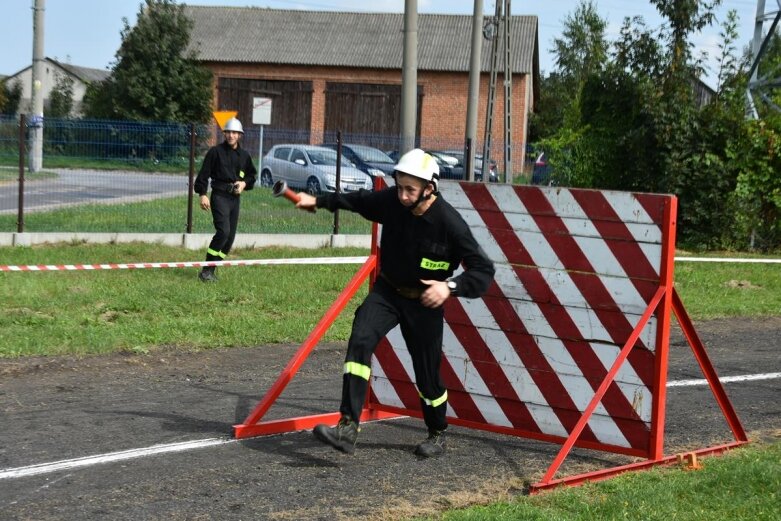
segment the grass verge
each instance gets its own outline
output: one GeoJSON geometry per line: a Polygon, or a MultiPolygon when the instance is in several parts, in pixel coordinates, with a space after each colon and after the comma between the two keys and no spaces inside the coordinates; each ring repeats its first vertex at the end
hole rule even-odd
{"type": "MultiPolygon", "coordinates": [[[[274,265],[218,268],[219,284],[203,285],[196,280],[197,269],[156,269],[97,271],[0,273],[0,298],[4,305],[0,320],[0,357],[101,354],[121,351],[148,352],[163,346],[191,349],[252,346],[270,343],[301,343],[359,267],[355,265],[274,265]]],[[[681,263],[676,266],[676,285],[692,319],[781,315],[781,266],[775,264],[681,263]]],[[[25,247],[0,248],[0,265],[192,261],[203,261],[203,252],[143,243],[91,245],[80,243],[25,247]]],[[[231,259],[368,255],[365,249],[310,250],[282,248],[233,251],[231,259]]],[[[347,340],[354,308],[366,291],[365,286],[326,334],[326,341],[347,340]]]]}
{"type": "Polygon", "coordinates": [[[577,487],[560,489],[530,497],[522,496],[512,500],[464,510],[450,511],[437,518],[446,521],[490,521],[511,520],[548,521],[637,520],[648,521],[708,521],[719,520],[742,521],[773,521],[781,519],[781,441],[767,444],[756,444],[736,449],[724,455],[702,459],[703,469],[690,472],[677,467],[657,468],[648,471],[629,473],[598,483],[588,483],[577,487]]]}
{"type": "MultiPolygon", "coordinates": [[[[99,271],[0,273],[0,296],[4,309],[0,319],[0,357],[100,354],[125,351],[145,353],[160,347],[195,349],[245,346],[302,341],[332,303],[359,266],[352,265],[290,265],[227,267],[218,268],[219,284],[202,284],[197,279],[197,269],[155,269],[99,271]]],[[[152,244],[88,245],[76,244],[19,248],[0,248],[0,264],[56,264],[126,262],[201,261],[204,253],[152,244]]],[[[237,250],[230,259],[367,255],[363,249],[321,250],[303,250],[284,248],[271,248],[260,250],[237,250]]],[[[325,340],[343,340],[347,338],[353,310],[366,290],[365,286],[326,334],[325,340]]]]}
{"type": "MultiPolygon", "coordinates": [[[[187,230],[188,198],[184,195],[141,202],[114,204],[87,204],[43,212],[25,212],[25,232],[135,233],[183,233],[187,230]]],[[[262,233],[331,234],[334,229],[334,215],[326,210],[321,210],[313,214],[295,209],[286,199],[273,197],[270,188],[258,187],[242,195],[241,215],[239,225],[239,233],[262,233]]],[[[346,234],[371,234],[371,224],[358,215],[350,212],[339,212],[339,232],[346,234]]],[[[193,233],[214,233],[211,212],[201,211],[197,200],[194,196],[193,209],[193,233]]],[[[17,231],[17,214],[0,215],[0,231],[17,231]]]]}

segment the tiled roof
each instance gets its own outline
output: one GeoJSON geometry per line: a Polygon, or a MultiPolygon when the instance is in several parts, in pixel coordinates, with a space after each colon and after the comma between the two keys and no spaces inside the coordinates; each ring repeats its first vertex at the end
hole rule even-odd
{"type": "Polygon", "coordinates": [[[83,67],[61,62],[49,58],[49,59],[74,76],[78,78],[85,83],[99,82],[107,78],[111,73],[111,71],[103,69],[98,69],[83,67]]]}
{"type": "MultiPolygon", "coordinates": [[[[45,60],[66,72],[84,83],[100,82],[110,76],[111,71],[103,69],[97,69],[73,65],[68,63],[61,62],[55,59],[46,56],[45,60]]],[[[6,76],[6,78],[13,78],[32,68],[32,64],[31,64],[10,76],[6,76]]]]}
{"type": "MultiPolygon", "coordinates": [[[[211,62],[270,63],[318,66],[332,66],[389,69],[402,69],[404,15],[400,13],[367,13],[285,10],[251,7],[185,6],[186,13],[195,22],[190,48],[196,49],[201,60],[211,62]]],[[[418,14],[418,70],[466,72],[469,68],[472,17],[467,15],[418,14]]],[[[537,56],[537,16],[511,16],[511,56],[513,73],[530,73],[535,71],[537,56]]],[[[482,71],[490,71],[490,43],[484,39],[482,49],[482,71]]],[[[499,53],[499,72],[504,68],[503,53],[499,53]]]]}

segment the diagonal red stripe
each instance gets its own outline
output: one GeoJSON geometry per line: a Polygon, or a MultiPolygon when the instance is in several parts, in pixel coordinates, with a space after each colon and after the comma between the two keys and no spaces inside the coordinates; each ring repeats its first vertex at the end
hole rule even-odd
{"type": "Polygon", "coordinates": [[[380,365],[388,377],[397,394],[406,408],[416,410],[420,410],[419,397],[417,392],[412,385],[404,385],[405,381],[409,384],[410,380],[403,366],[397,356],[394,352],[387,338],[383,338],[378,345],[374,355],[380,365]]]}
{"type": "Polygon", "coordinates": [[[448,389],[448,403],[455,413],[458,418],[466,419],[485,424],[488,423],[477,405],[469,393],[464,389],[463,384],[451,364],[447,357],[443,356],[441,361],[440,372],[445,388],[448,389]]]}
{"type": "Polygon", "coordinates": [[[661,227],[664,225],[664,214],[667,203],[673,196],[661,194],[639,193],[632,193],[633,197],[639,202],[651,219],[653,223],[661,227]]]}
{"type": "Polygon", "coordinates": [[[604,194],[600,192],[585,192],[574,190],[572,195],[590,219],[602,237],[608,236],[619,238],[619,240],[605,242],[630,279],[639,278],[655,281],[659,281],[658,267],[652,266],[628,228],[605,198],[604,194]]]}

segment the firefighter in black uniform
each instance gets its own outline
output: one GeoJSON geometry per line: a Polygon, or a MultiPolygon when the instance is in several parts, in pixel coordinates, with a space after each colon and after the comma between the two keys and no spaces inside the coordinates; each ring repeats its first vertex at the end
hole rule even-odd
{"type": "MultiPolygon", "coordinates": [[[[243,134],[242,122],[235,118],[230,118],[223,128],[224,142],[209,149],[194,184],[194,190],[200,197],[200,207],[206,211],[211,210],[214,226],[216,231],[207,250],[206,261],[220,261],[225,259],[231,250],[237,230],[240,206],[240,195],[243,191],[252,189],[256,180],[257,171],[248,152],[239,146],[239,142],[243,134]],[[211,199],[207,195],[210,178],[211,180],[211,199]]],[[[215,266],[206,266],[199,272],[199,279],[204,282],[216,282],[215,266]]]]}
{"type": "Polygon", "coordinates": [[[475,299],[483,294],[493,279],[494,266],[475,240],[467,224],[456,210],[440,196],[437,190],[439,170],[435,160],[421,149],[415,149],[401,156],[394,173],[396,186],[375,192],[363,190],[347,194],[331,193],[315,197],[302,192],[296,206],[303,209],[325,208],[329,210],[342,209],[358,213],[367,219],[382,224],[379,267],[380,272],[370,293],[356,311],[344,366],[342,399],[340,408],[341,418],[336,426],[317,425],[313,432],[317,438],[346,453],[353,453],[359,430],[359,422],[369,384],[371,357],[379,341],[398,323],[411,356],[424,420],[428,430],[428,438],[416,447],[415,453],[423,457],[437,456],[445,452],[447,393],[440,376],[444,313],[442,305],[452,294],[475,299]],[[463,263],[464,271],[454,278],[453,273],[463,263]]]}

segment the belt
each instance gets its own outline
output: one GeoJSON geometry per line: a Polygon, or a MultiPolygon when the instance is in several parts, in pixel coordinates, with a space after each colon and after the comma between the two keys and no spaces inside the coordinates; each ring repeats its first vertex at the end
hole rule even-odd
{"type": "Polygon", "coordinates": [[[411,287],[398,286],[387,276],[381,271],[379,277],[388,284],[391,288],[395,290],[398,295],[404,298],[409,299],[414,299],[416,300],[420,298],[425,289],[421,288],[411,287]]]}
{"type": "Polygon", "coordinates": [[[233,183],[211,180],[211,186],[212,190],[214,190],[234,195],[239,195],[233,193],[234,184],[233,183]]]}

